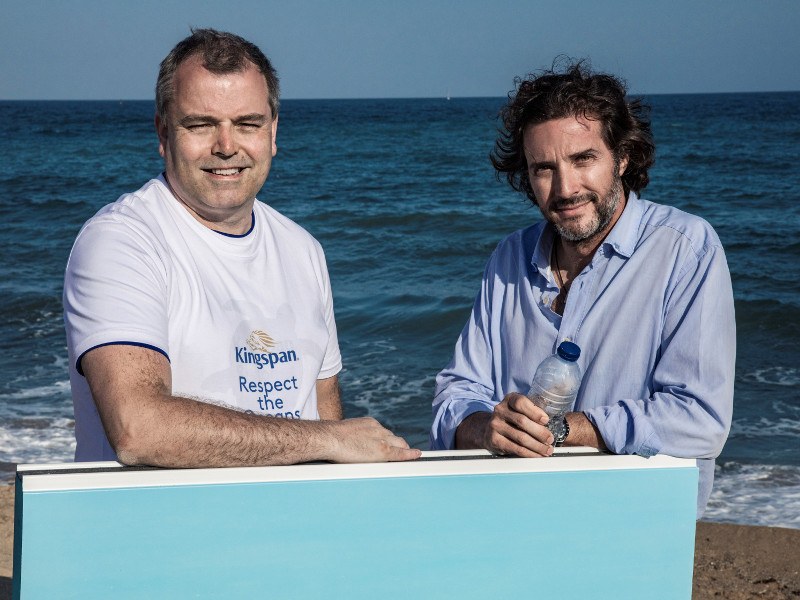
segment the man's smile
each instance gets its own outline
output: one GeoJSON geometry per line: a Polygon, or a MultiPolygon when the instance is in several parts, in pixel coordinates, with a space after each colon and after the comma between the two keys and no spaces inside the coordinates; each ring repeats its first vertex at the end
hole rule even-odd
{"type": "Polygon", "coordinates": [[[225,176],[225,177],[238,175],[244,171],[247,167],[233,167],[229,168],[207,169],[200,169],[207,173],[218,176],[225,176]]]}

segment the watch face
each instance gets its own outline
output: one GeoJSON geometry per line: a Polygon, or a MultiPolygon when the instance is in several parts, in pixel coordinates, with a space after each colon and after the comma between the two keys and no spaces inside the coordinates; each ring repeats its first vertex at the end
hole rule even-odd
{"type": "Polygon", "coordinates": [[[554,436],[554,445],[561,445],[569,435],[569,427],[564,415],[559,415],[551,420],[548,426],[554,436]]]}

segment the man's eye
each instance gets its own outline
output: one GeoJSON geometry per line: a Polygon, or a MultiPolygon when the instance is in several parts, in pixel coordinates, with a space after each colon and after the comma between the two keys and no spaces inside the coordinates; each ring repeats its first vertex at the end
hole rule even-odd
{"type": "Polygon", "coordinates": [[[210,124],[204,123],[200,123],[202,124],[194,124],[188,125],[187,124],[186,129],[192,131],[201,131],[210,127],[210,124]]]}
{"type": "Polygon", "coordinates": [[[238,125],[244,129],[258,129],[261,125],[257,123],[242,123],[238,125]]]}

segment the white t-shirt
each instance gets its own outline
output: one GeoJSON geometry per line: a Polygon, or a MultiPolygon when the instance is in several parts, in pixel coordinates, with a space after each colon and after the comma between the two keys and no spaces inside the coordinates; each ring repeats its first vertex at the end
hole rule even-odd
{"type": "Polygon", "coordinates": [[[315,381],[338,374],[341,364],[328,271],[321,245],[301,227],[263,203],[255,201],[253,228],[243,236],[227,236],[203,226],[176,200],[161,176],[102,209],[84,225],[76,240],[67,265],[64,289],[64,306],[77,444],[76,461],[117,459],[107,439],[88,386],[79,368],[83,354],[101,345],[121,343],[145,346],[159,351],[171,361],[172,394],[229,405],[255,414],[293,418],[318,419],[315,381]]]}

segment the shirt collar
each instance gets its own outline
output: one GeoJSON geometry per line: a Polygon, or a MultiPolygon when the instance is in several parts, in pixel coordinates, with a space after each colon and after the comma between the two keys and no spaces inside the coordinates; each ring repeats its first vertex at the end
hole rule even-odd
{"type": "Polygon", "coordinates": [[[625,209],[619,219],[603,242],[604,247],[611,248],[617,253],[627,258],[633,254],[637,243],[640,225],[644,212],[644,206],[636,193],[631,191],[628,198],[625,209]]]}
{"type": "Polygon", "coordinates": [[[542,229],[533,251],[531,262],[532,266],[546,279],[548,278],[548,273],[550,266],[550,259],[553,241],[555,236],[555,232],[553,227],[547,220],[540,222],[542,229]]]}

